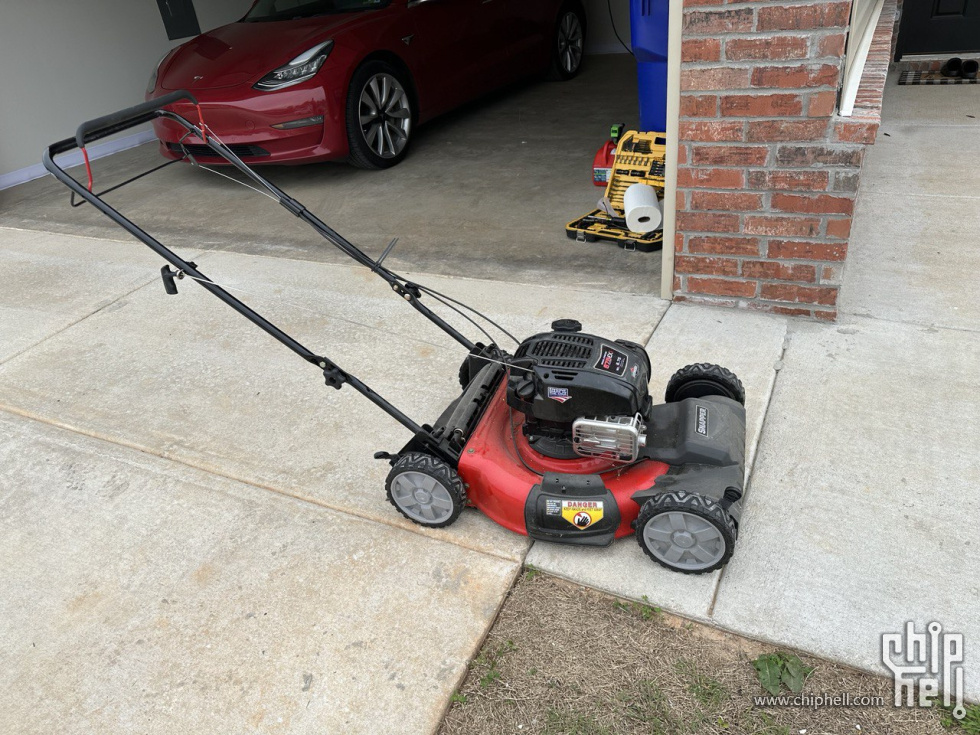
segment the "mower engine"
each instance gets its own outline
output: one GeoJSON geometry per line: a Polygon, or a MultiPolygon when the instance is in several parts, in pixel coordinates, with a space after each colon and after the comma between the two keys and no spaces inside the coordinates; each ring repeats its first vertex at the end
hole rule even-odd
{"type": "Polygon", "coordinates": [[[649,358],[641,345],[623,340],[610,340],[580,332],[582,324],[573,320],[558,320],[552,324],[553,331],[528,338],[517,348],[507,384],[507,404],[527,416],[522,429],[531,447],[542,455],[558,459],[571,459],[577,456],[602,458],[622,462],[634,462],[645,442],[643,427],[649,421],[652,403],[648,390],[651,368],[649,358]]]}

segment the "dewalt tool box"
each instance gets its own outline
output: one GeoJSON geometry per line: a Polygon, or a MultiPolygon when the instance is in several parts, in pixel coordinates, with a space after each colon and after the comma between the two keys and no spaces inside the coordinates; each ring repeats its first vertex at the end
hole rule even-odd
{"type": "Polygon", "coordinates": [[[620,138],[609,180],[606,187],[604,196],[612,206],[613,214],[598,208],[566,225],[567,237],[583,242],[610,241],[629,251],[635,250],[650,252],[661,248],[663,244],[662,228],[648,233],[634,233],[627,228],[623,200],[626,189],[633,184],[641,183],[653,186],[657,191],[658,198],[662,201],[664,185],[666,142],[664,133],[627,131],[620,138]]]}

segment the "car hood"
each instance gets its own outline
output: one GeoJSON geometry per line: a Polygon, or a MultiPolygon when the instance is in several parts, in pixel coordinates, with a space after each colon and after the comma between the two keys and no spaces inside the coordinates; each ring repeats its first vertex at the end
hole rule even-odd
{"type": "Polygon", "coordinates": [[[285,64],[317,43],[330,38],[339,30],[352,22],[364,13],[347,13],[288,21],[260,22],[241,22],[230,24],[200,35],[178,48],[160,73],[160,84],[165,90],[198,90],[228,87],[255,81],[267,73],[285,64]]]}

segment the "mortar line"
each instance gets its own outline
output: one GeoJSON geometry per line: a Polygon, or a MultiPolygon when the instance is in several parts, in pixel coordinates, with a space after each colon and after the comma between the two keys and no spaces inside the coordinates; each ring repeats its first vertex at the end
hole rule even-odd
{"type": "Polygon", "coordinates": [[[318,499],[302,495],[294,494],[273,486],[246,479],[215,469],[206,468],[183,459],[166,455],[156,450],[133,443],[111,438],[37,415],[4,403],[0,403],[0,411],[4,412],[99,441],[136,451],[187,467],[196,471],[242,484],[283,498],[308,504],[334,512],[355,517],[359,519],[429,539],[437,542],[455,546],[522,567],[526,551],[519,560],[451,539],[443,539],[420,532],[413,528],[409,528],[379,519],[358,511],[333,505],[318,499]]]}
{"type": "MultiPolygon", "coordinates": [[[[765,406],[762,423],[756,443],[756,448],[748,472],[748,477],[743,497],[743,501],[749,496],[754,476],[754,469],[760,453],[770,414],[770,410],[776,391],[779,375],[782,370],[782,365],[779,370],[775,370],[771,388],[765,406]]],[[[706,614],[708,619],[712,619],[724,576],[728,568],[728,563],[719,572],[706,614]]],[[[790,336],[788,324],[784,335],[781,349],[778,359],[781,364],[787,353],[790,336]]]]}

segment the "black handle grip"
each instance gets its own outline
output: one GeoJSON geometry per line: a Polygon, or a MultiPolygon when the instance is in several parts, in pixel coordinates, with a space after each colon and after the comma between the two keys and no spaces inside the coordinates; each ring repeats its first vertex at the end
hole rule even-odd
{"type": "Polygon", "coordinates": [[[151,114],[175,102],[186,99],[193,104],[197,104],[196,98],[189,92],[185,90],[178,90],[157,98],[136,105],[83,123],[78,126],[75,137],[76,144],[80,149],[90,140],[123,130],[151,119],[151,114]]]}

